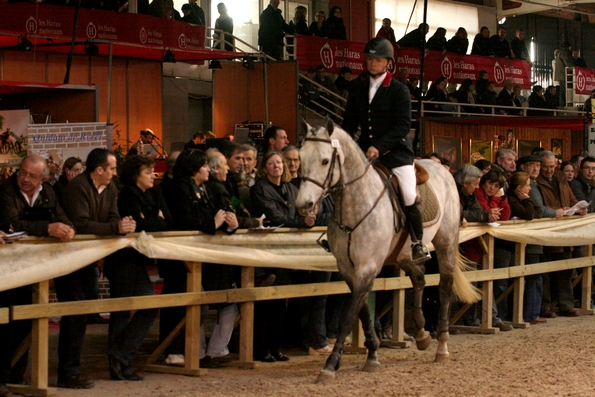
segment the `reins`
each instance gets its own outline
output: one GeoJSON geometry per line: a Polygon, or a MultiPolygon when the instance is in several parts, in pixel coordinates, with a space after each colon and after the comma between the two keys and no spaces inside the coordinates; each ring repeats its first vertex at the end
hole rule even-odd
{"type": "MultiPolygon", "coordinates": [[[[330,193],[338,191],[343,192],[344,188],[360,180],[367,172],[372,162],[368,162],[363,173],[351,181],[331,186],[333,173],[338,156],[338,140],[313,137],[306,137],[303,141],[313,141],[331,144],[333,148],[333,152],[328,172],[323,184],[306,176],[302,176],[302,181],[308,181],[320,187],[323,191],[318,201],[322,200],[330,193]]],[[[347,226],[343,224],[341,207],[342,205],[342,196],[338,207],[339,211],[339,220],[334,215],[332,219],[341,231],[347,234],[348,238],[347,254],[351,265],[356,267],[350,255],[351,239],[352,234],[372,212],[376,208],[386,191],[386,189],[382,189],[381,193],[377,198],[373,205],[365,215],[352,227],[347,226]]],[[[339,166],[340,174],[342,174],[342,169],[340,161],[339,166]]]]}

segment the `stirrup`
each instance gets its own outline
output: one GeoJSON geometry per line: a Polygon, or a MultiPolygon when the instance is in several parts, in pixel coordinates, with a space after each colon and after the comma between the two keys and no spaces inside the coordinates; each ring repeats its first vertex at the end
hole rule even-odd
{"type": "Polygon", "coordinates": [[[411,248],[411,260],[413,264],[420,264],[432,258],[431,257],[430,253],[426,245],[422,242],[413,242],[411,248]],[[419,252],[415,252],[416,248],[419,247],[419,252]],[[418,254],[415,257],[414,254],[418,254]]]}

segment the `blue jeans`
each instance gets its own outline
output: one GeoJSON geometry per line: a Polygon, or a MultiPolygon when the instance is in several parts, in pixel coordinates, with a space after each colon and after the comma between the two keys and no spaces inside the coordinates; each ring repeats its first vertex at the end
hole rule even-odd
{"type": "MultiPolygon", "coordinates": [[[[59,363],[58,366],[58,377],[75,376],[80,373],[80,362],[87,324],[87,315],[61,316],[58,350],[59,363]]],[[[93,291],[97,282],[96,268],[95,264],[85,267],[67,275],[55,279],[55,285],[58,301],[61,302],[76,301],[93,299],[93,291]]]]}
{"type": "MultiPolygon", "coordinates": [[[[525,277],[524,302],[523,317],[525,321],[535,320],[540,314],[543,289],[542,274],[538,274],[525,277]]],[[[526,254],[525,259],[525,264],[527,265],[540,263],[540,254],[526,254]]]]}
{"type": "MultiPolygon", "coordinates": [[[[158,314],[158,309],[145,309],[136,311],[130,320],[130,311],[111,312],[109,326],[108,355],[116,359],[125,365],[130,366],[135,354],[145,338],[158,314]]],[[[155,294],[152,284],[144,264],[133,263],[127,260],[121,260],[116,253],[111,260],[105,262],[105,273],[109,275],[111,298],[115,298],[135,296],[146,296],[155,294]]]]}

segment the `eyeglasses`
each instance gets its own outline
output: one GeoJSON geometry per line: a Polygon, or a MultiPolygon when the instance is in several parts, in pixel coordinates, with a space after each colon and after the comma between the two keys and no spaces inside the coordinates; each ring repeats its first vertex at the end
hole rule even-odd
{"type": "Polygon", "coordinates": [[[21,170],[19,170],[17,175],[19,178],[26,179],[28,178],[32,180],[41,180],[43,177],[44,176],[31,174],[21,170]]]}
{"type": "Polygon", "coordinates": [[[587,170],[593,172],[595,172],[595,167],[582,167],[583,170],[587,170]]]}

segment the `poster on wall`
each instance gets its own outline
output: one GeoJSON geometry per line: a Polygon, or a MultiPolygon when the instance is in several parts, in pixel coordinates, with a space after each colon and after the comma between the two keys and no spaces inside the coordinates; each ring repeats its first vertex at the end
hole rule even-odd
{"type": "Polygon", "coordinates": [[[0,181],[9,177],[17,170],[20,163],[27,153],[27,131],[30,115],[30,110],[5,110],[0,112],[0,181]]]}
{"type": "Polygon", "coordinates": [[[461,158],[462,154],[462,143],[461,138],[455,137],[451,137],[433,136],[433,151],[439,154],[443,158],[449,161],[452,170],[457,170],[462,167],[462,162],[461,158]]]}

